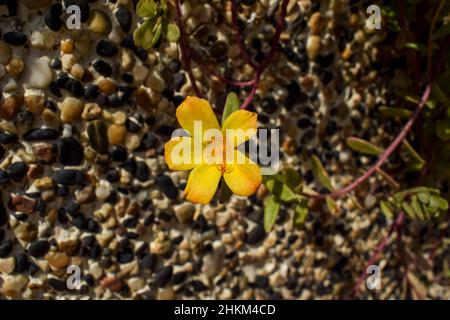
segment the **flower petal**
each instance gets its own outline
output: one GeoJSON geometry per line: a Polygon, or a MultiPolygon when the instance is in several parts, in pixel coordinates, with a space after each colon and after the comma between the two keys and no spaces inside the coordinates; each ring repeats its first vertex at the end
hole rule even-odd
{"type": "Polygon", "coordinates": [[[257,114],[246,110],[239,110],[230,114],[224,122],[222,126],[222,131],[223,135],[227,138],[228,143],[232,142],[234,147],[235,147],[245,142],[255,135],[257,131],[257,114]]]}
{"type": "Polygon", "coordinates": [[[165,160],[168,166],[172,170],[190,170],[194,168],[196,164],[201,164],[201,158],[202,146],[201,142],[195,141],[193,138],[184,136],[177,136],[179,137],[174,137],[170,140],[164,145],[164,154],[165,160]],[[195,153],[195,148],[198,148],[197,153],[195,153]],[[199,158],[194,157],[198,155],[199,158]]]}
{"type": "Polygon", "coordinates": [[[216,165],[208,165],[204,164],[196,167],[192,170],[189,176],[187,184],[184,193],[187,199],[188,200],[195,203],[206,204],[210,202],[214,195],[218,186],[221,177],[221,173],[218,169],[216,165]]]}
{"type": "Polygon", "coordinates": [[[182,128],[189,132],[191,136],[200,141],[204,141],[203,134],[206,130],[211,129],[215,129],[220,131],[220,127],[217,119],[213,111],[211,106],[208,101],[195,97],[188,96],[179,106],[176,111],[176,117],[182,128]],[[196,132],[197,135],[203,135],[201,136],[194,136],[194,123],[198,120],[201,124],[203,132],[196,132]]]}
{"type": "Polygon", "coordinates": [[[224,174],[224,179],[226,183],[229,187],[233,193],[242,196],[249,196],[255,193],[262,181],[261,172],[259,166],[237,150],[234,150],[235,154],[235,158],[244,159],[245,163],[241,163],[242,161],[238,163],[230,164],[230,170],[227,170],[224,174]]]}

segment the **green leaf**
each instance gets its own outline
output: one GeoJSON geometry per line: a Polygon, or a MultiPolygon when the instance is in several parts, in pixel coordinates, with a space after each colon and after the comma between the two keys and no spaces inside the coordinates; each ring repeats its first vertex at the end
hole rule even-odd
{"type": "Polygon", "coordinates": [[[177,42],[179,39],[180,35],[180,31],[177,25],[173,23],[168,23],[167,27],[165,31],[165,35],[166,39],[170,42],[177,42]]]}
{"type": "Polygon", "coordinates": [[[140,0],[138,4],[137,3],[136,11],[137,15],[142,18],[149,18],[151,19],[155,17],[158,13],[158,7],[157,2],[156,4],[154,0],[140,0]]]}
{"type": "Polygon", "coordinates": [[[416,161],[421,164],[425,164],[426,161],[420,156],[410,144],[407,140],[403,140],[402,143],[403,146],[410,157],[416,161]]]}
{"type": "Polygon", "coordinates": [[[296,192],[297,190],[301,185],[301,177],[299,173],[294,169],[290,167],[288,167],[284,169],[283,168],[282,175],[284,178],[284,180],[289,188],[296,192]]]}
{"type": "Polygon", "coordinates": [[[436,134],[440,140],[447,141],[450,139],[450,120],[448,119],[441,119],[436,121],[436,134]]]}
{"type": "Polygon", "coordinates": [[[161,0],[160,3],[161,5],[161,9],[165,12],[167,12],[167,1],[165,0],[161,0]]]}
{"type": "Polygon", "coordinates": [[[154,29],[157,21],[156,19],[148,19],[140,26],[135,30],[134,35],[134,41],[136,45],[136,46],[141,47],[145,49],[151,48],[151,46],[155,37],[154,29]]]}
{"type": "Polygon", "coordinates": [[[294,209],[294,225],[297,227],[299,227],[303,225],[306,219],[308,212],[307,206],[306,205],[306,201],[301,201],[294,209]]]}
{"type": "Polygon", "coordinates": [[[154,35],[149,47],[150,48],[154,46],[159,40],[161,36],[162,32],[162,24],[161,19],[158,19],[154,28],[154,35]]]}
{"type": "Polygon", "coordinates": [[[330,213],[335,214],[333,213],[339,212],[339,209],[335,201],[335,200],[330,197],[326,197],[326,201],[327,207],[330,212],[330,213]]]}
{"type": "Polygon", "coordinates": [[[286,202],[290,202],[297,199],[297,196],[288,186],[281,175],[277,174],[278,175],[269,176],[265,176],[264,181],[266,188],[277,198],[282,201],[286,202]]]}
{"type": "Polygon", "coordinates": [[[433,37],[434,40],[437,40],[446,36],[450,34],[450,23],[446,23],[448,24],[443,25],[434,32],[433,37]]]}
{"type": "Polygon", "coordinates": [[[385,116],[403,118],[410,118],[412,114],[413,113],[409,110],[401,108],[396,108],[384,106],[379,108],[379,112],[385,116]]]}
{"type": "Polygon", "coordinates": [[[426,217],[422,205],[419,201],[417,196],[413,196],[412,199],[412,207],[415,213],[415,214],[419,219],[424,220],[426,217]]]}
{"type": "Polygon", "coordinates": [[[432,88],[432,94],[431,92],[432,97],[436,99],[439,102],[443,103],[447,103],[448,100],[446,95],[442,90],[439,85],[440,84],[435,83],[432,88]]]}
{"type": "Polygon", "coordinates": [[[390,205],[385,201],[381,200],[380,203],[380,207],[381,211],[388,220],[392,220],[394,214],[390,205]]]}
{"type": "Polygon", "coordinates": [[[361,153],[371,155],[378,155],[382,153],[383,151],[382,149],[367,141],[359,138],[354,137],[350,137],[346,139],[347,145],[352,149],[361,153]]]}
{"type": "Polygon", "coordinates": [[[426,53],[426,48],[424,44],[420,43],[409,42],[405,44],[405,47],[411,49],[415,50],[422,53],[426,53]]]}
{"type": "Polygon", "coordinates": [[[225,104],[222,115],[222,124],[223,124],[227,117],[232,113],[238,110],[239,110],[239,99],[236,93],[232,92],[230,92],[227,96],[225,104]]]}
{"type": "Polygon", "coordinates": [[[405,201],[405,202],[402,203],[402,207],[404,211],[410,218],[415,219],[416,217],[414,213],[414,209],[412,207],[409,203],[405,201]]]}
{"type": "Polygon", "coordinates": [[[317,156],[313,155],[310,160],[311,162],[312,169],[316,177],[320,183],[330,191],[334,190],[333,189],[330,179],[328,175],[317,156]]]}
{"type": "Polygon", "coordinates": [[[232,191],[231,190],[225,182],[223,178],[221,181],[221,188],[219,200],[219,204],[220,202],[221,204],[226,202],[230,199],[232,195],[232,191]]]}
{"type": "Polygon", "coordinates": [[[280,203],[277,200],[273,195],[270,195],[265,199],[264,204],[264,227],[266,232],[269,232],[274,224],[279,212],[280,207],[280,203]]]}

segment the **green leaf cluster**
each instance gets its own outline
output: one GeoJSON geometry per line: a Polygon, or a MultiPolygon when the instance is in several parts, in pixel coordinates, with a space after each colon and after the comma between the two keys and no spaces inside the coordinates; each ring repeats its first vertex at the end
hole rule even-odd
{"type": "Polygon", "coordinates": [[[180,31],[176,24],[169,21],[169,14],[166,0],[154,1],[156,0],[140,0],[136,8],[136,14],[144,20],[134,32],[134,41],[136,45],[145,49],[149,49],[156,45],[163,36],[168,42],[177,42],[180,36],[180,31]]]}
{"type": "Polygon", "coordinates": [[[447,200],[441,196],[440,191],[437,189],[422,186],[401,191],[396,193],[391,197],[386,200],[380,201],[380,208],[382,212],[388,219],[392,219],[395,212],[403,212],[410,218],[416,220],[429,220],[442,217],[447,211],[449,207],[447,200]]]}

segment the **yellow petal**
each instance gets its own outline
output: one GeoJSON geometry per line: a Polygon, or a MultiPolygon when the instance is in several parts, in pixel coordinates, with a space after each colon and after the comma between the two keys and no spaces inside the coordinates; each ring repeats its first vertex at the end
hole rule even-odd
{"type": "Polygon", "coordinates": [[[220,130],[219,124],[210,104],[206,100],[195,97],[188,96],[179,106],[176,111],[176,117],[182,128],[189,132],[190,135],[195,139],[200,141],[204,141],[203,134],[206,130],[211,129],[220,130]],[[198,127],[201,123],[201,127],[202,133],[197,130],[194,135],[194,127],[196,121],[198,127]]]}
{"type": "Polygon", "coordinates": [[[196,141],[190,137],[181,136],[179,137],[174,137],[170,140],[164,145],[164,154],[165,160],[168,166],[172,170],[189,170],[193,168],[197,164],[201,163],[201,149],[202,147],[201,142],[196,141]],[[195,155],[200,156],[200,158],[196,158],[195,155]]]}
{"type": "Polygon", "coordinates": [[[245,163],[239,164],[242,162],[227,165],[228,168],[224,174],[224,179],[226,183],[229,187],[233,193],[242,196],[249,196],[255,193],[262,181],[260,169],[257,165],[244,155],[238,151],[234,150],[235,154],[235,158],[241,159],[240,158],[244,159],[245,163]]]}
{"type": "Polygon", "coordinates": [[[218,186],[221,177],[221,173],[218,169],[216,165],[208,165],[204,164],[195,167],[191,172],[188,179],[187,185],[184,192],[185,195],[188,200],[195,203],[206,204],[210,202],[214,195],[218,186]]]}
{"type": "Polygon", "coordinates": [[[233,143],[234,148],[235,147],[243,143],[249,139],[256,134],[257,130],[257,114],[246,110],[239,110],[230,114],[224,122],[222,126],[222,133],[226,138],[229,143],[233,143]]]}

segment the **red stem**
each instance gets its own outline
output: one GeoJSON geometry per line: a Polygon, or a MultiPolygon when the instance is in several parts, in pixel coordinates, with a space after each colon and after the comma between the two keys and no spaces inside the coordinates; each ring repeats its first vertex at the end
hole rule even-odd
{"type": "Polygon", "coordinates": [[[195,81],[195,78],[192,71],[190,62],[191,60],[188,46],[185,39],[186,33],[182,19],[180,0],[176,0],[176,21],[177,25],[180,30],[180,37],[179,42],[180,48],[182,55],[182,60],[191,83],[192,88],[195,93],[197,97],[203,97],[195,81]]]}
{"type": "Polygon", "coordinates": [[[236,0],[231,0],[232,20],[232,26],[235,34],[235,38],[239,48],[241,54],[246,63],[253,67],[253,69],[257,70],[257,65],[252,61],[246,49],[242,38],[240,32],[238,23],[237,10],[236,0]]]}
{"type": "Polygon", "coordinates": [[[362,283],[366,278],[366,272],[367,268],[377,262],[379,258],[379,256],[387,245],[389,239],[394,232],[400,228],[403,223],[405,217],[402,211],[398,216],[396,220],[392,224],[386,236],[380,241],[371,257],[367,263],[363,271],[358,278],[353,290],[353,297],[355,297],[359,291],[362,283]]]}
{"type": "Polygon", "coordinates": [[[310,197],[318,199],[324,199],[330,197],[335,199],[343,196],[352,191],[363,183],[377,171],[386,161],[389,157],[396,149],[399,146],[411,129],[415,121],[416,121],[424,107],[430,95],[431,91],[432,84],[430,82],[426,88],[416,109],[411,117],[405,125],[401,131],[390,145],[383,153],[375,164],[371,168],[349,185],[343,188],[328,194],[310,195],[310,197]]]}

